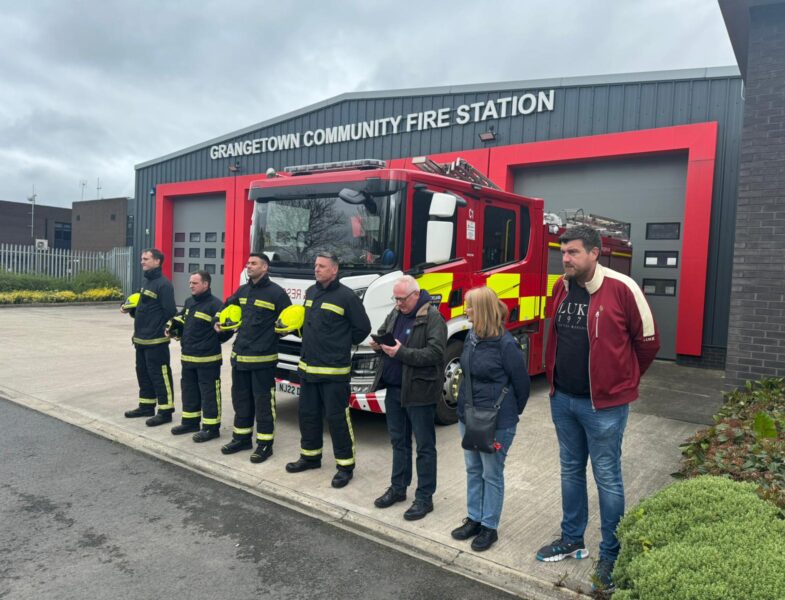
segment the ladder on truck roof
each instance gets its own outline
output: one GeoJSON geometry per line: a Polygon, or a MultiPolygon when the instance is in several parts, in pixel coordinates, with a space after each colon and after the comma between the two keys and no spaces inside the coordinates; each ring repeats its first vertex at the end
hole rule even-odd
{"type": "Polygon", "coordinates": [[[438,163],[425,156],[420,156],[412,158],[412,163],[424,171],[430,173],[449,177],[494,189],[501,189],[499,186],[465,160],[460,157],[449,163],[438,163]]]}
{"type": "MultiPolygon", "coordinates": [[[[631,224],[614,218],[591,214],[585,214],[583,209],[564,209],[561,214],[561,218],[557,217],[561,226],[568,227],[581,224],[590,226],[597,230],[603,236],[617,238],[629,242],[630,238],[631,224]]],[[[552,217],[546,217],[546,222],[552,217]]]]}

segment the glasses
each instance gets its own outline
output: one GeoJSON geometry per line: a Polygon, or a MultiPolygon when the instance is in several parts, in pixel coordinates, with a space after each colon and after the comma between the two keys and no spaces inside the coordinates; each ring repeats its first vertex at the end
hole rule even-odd
{"type": "Polygon", "coordinates": [[[402,302],[415,293],[416,293],[416,290],[402,297],[398,297],[394,296],[391,299],[395,302],[402,302]]]}

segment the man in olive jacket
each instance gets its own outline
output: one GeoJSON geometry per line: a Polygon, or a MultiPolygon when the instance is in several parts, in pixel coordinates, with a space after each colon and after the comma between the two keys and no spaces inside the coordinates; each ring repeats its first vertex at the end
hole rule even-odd
{"type": "Polygon", "coordinates": [[[388,429],[393,450],[391,485],[374,503],[378,508],[386,508],[406,499],[406,490],[412,479],[412,446],[411,437],[414,432],[417,449],[416,464],[418,483],[413,504],[403,515],[406,520],[420,520],[433,510],[432,498],[436,488],[437,461],[435,423],[436,405],[442,393],[443,383],[443,363],[447,337],[447,327],[439,311],[431,303],[431,296],[410,276],[403,276],[394,283],[393,290],[395,305],[378,332],[380,336],[389,333],[395,338],[395,345],[371,343],[374,349],[383,352],[373,388],[386,387],[385,403],[388,429]]]}

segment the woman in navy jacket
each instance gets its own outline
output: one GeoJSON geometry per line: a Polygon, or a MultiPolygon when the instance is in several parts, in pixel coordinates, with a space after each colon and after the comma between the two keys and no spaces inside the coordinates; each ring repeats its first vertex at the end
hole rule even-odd
{"type": "MultiPolygon", "coordinates": [[[[487,551],[498,539],[497,531],[504,498],[504,464],[516,431],[518,421],[528,399],[530,384],[525,357],[518,343],[503,326],[509,312],[490,287],[474,288],[467,293],[465,307],[467,318],[474,325],[466,340],[461,358],[462,368],[470,373],[473,405],[482,408],[492,408],[506,387],[506,393],[498,412],[495,437],[497,451],[493,454],[464,450],[465,463],[467,472],[467,515],[462,525],[451,532],[453,539],[464,540],[474,537],[471,546],[474,551],[487,551]]],[[[462,437],[465,431],[464,414],[467,380],[464,376],[459,392],[458,403],[459,426],[462,437]]]]}

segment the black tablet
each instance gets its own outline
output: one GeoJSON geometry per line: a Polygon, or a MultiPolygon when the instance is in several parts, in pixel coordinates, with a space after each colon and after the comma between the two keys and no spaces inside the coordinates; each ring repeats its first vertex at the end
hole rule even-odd
{"type": "Polygon", "coordinates": [[[397,342],[392,333],[388,332],[381,336],[375,334],[371,334],[372,339],[377,343],[381,345],[391,346],[395,346],[397,342]]]}

